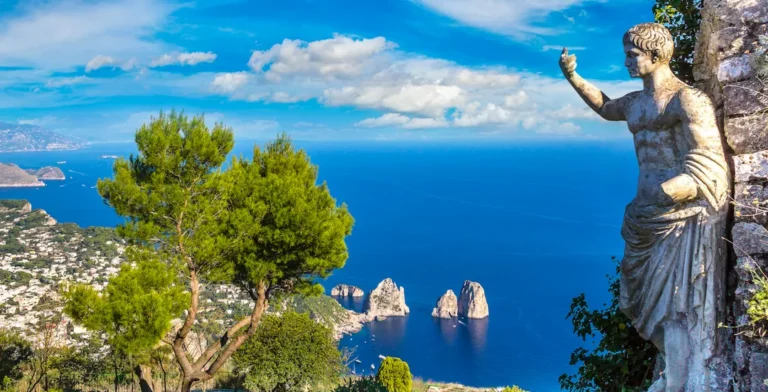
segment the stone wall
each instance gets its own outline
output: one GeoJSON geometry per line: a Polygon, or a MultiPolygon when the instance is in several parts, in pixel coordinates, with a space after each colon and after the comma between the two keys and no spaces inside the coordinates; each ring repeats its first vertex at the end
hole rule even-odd
{"type": "MultiPolygon", "coordinates": [[[[728,278],[728,319],[723,322],[733,327],[748,323],[747,304],[755,291],[752,266],[757,266],[768,273],[768,215],[764,212],[768,207],[768,79],[757,78],[756,61],[764,49],[758,37],[768,38],[768,0],[704,0],[701,27],[696,47],[694,75],[699,86],[713,98],[729,152],[733,171],[733,196],[734,212],[730,233],[733,243],[728,278]]],[[[739,392],[768,391],[764,380],[768,379],[768,338],[761,338],[759,329],[735,327],[730,334],[726,333],[725,350],[732,363],[728,372],[732,378],[732,390],[739,392]]]]}

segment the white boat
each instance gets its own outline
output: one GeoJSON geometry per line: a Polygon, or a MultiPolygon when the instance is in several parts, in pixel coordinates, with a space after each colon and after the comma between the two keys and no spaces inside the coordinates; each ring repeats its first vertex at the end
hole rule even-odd
{"type": "Polygon", "coordinates": [[[383,360],[384,359],[386,359],[386,357],[380,354],[378,357],[383,360]]]}
{"type": "Polygon", "coordinates": [[[64,164],[67,162],[65,161],[57,161],[57,164],[64,164]]]}
{"type": "Polygon", "coordinates": [[[460,320],[457,320],[459,324],[466,326],[467,324],[460,320]]]}

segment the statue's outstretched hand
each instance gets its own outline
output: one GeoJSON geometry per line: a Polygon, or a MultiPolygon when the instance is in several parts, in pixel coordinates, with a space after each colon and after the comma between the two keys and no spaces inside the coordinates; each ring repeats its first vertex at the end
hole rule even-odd
{"type": "Polygon", "coordinates": [[[563,48],[559,61],[560,67],[563,73],[566,77],[570,77],[575,71],[577,65],[576,60],[576,55],[569,55],[567,48],[563,48]]]}

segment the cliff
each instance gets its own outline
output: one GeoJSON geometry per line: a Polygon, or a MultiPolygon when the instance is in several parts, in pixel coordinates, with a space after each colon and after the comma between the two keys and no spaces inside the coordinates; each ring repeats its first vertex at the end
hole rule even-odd
{"type": "Polygon", "coordinates": [[[39,181],[37,177],[28,173],[17,166],[12,164],[4,164],[0,163],[0,187],[29,187],[46,186],[43,182],[39,181]]]}
{"type": "Polygon", "coordinates": [[[411,312],[405,302],[405,297],[404,288],[399,288],[392,279],[388,278],[379,283],[376,288],[369,293],[365,300],[364,307],[364,311],[369,318],[385,317],[390,316],[403,316],[411,312]]]}
{"type": "Polygon", "coordinates": [[[479,283],[466,280],[463,285],[458,302],[458,316],[467,318],[480,319],[485,318],[489,316],[489,311],[484,289],[479,283]]]}
{"type": "Polygon", "coordinates": [[[437,302],[435,307],[432,312],[432,317],[442,318],[449,319],[458,316],[458,301],[456,296],[453,290],[448,290],[445,294],[439,298],[437,302]]]}
{"type": "Polygon", "coordinates": [[[332,288],[331,292],[331,296],[348,297],[363,297],[365,294],[363,290],[358,287],[344,284],[339,284],[332,288]]]}

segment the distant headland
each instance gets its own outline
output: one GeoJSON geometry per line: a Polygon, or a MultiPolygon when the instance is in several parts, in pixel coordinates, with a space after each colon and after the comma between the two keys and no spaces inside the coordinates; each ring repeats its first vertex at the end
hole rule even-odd
{"type": "Polygon", "coordinates": [[[46,186],[42,180],[63,180],[67,178],[59,167],[48,166],[38,169],[22,169],[18,166],[14,164],[6,164],[0,163],[0,187],[33,187],[46,186]]]}
{"type": "Polygon", "coordinates": [[[0,152],[16,152],[49,151],[74,150],[82,148],[86,143],[75,138],[60,134],[34,125],[26,124],[12,124],[0,122],[0,152]]]}

